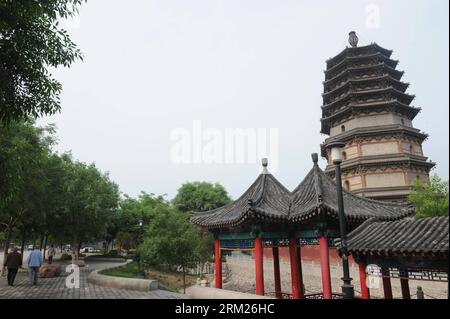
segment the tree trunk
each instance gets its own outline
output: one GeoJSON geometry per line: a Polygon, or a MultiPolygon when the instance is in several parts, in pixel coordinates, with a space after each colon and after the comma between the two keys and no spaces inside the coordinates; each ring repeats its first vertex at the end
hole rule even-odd
{"type": "Polygon", "coordinates": [[[45,261],[46,255],[46,250],[48,239],[48,234],[45,235],[43,250],[43,258],[45,261]]]}
{"type": "MultiPolygon", "coordinates": [[[[11,231],[10,227],[7,227],[6,232],[5,244],[4,249],[4,258],[3,260],[5,261],[7,257],[8,252],[11,239],[11,231]]],[[[6,268],[1,265],[2,270],[1,271],[1,276],[4,276],[6,272],[5,273],[6,268]]]]}
{"type": "Polygon", "coordinates": [[[183,264],[182,268],[183,274],[183,292],[185,295],[186,291],[186,274],[185,267],[183,264]]]}
{"type": "Polygon", "coordinates": [[[72,246],[72,261],[78,261],[78,256],[79,250],[77,250],[78,246],[78,241],[76,236],[73,237],[72,246]]]}
{"type": "Polygon", "coordinates": [[[43,248],[44,237],[46,236],[42,235],[41,235],[40,239],[40,243],[39,248],[41,252],[43,248]]]}
{"type": "Polygon", "coordinates": [[[26,239],[24,234],[22,235],[21,244],[21,254],[22,262],[23,264],[24,249],[25,245],[25,241],[26,239]]]}

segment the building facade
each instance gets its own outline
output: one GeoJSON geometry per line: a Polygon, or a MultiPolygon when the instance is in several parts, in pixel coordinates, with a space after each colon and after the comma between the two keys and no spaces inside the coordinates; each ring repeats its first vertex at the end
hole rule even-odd
{"type": "Polygon", "coordinates": [[[421,109],[410,105],[416,96],[406,93],[409,84],[401,81],[404,72],[396,69],[398,61],[391,59],[392,51],[383,48],[375,43],[365,46],[358,46],[358,39],[355,33],[351,31],[349,39],[350,46],[334,57],[328,60],[325,75],[321,124],[321,133],[329,136],[321,146],[322,154],[328,161],[327,174],[334,178],[333,165],[330,156],[329,144],[338,140],[346,144],[343,153],[342,174],[343,186],[358,195],[379,200],[394,201],[405,201],[410,193],[413,181],[418,178],[425,181],[435,164],[423,155],[422,144],[429,136],[413,127],[413,121],[421,109]]]}

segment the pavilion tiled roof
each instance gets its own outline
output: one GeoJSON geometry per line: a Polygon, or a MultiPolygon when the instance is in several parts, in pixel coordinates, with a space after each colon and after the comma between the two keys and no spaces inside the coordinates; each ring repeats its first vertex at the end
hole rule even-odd
{"type": "MultiPolygon", "coordinates": [[[[338,219],[336,185],[317,165],[318,155],[314,154],[314,166],[302,182],[293,192],[289,192],[275,177],[267,172],[260,175],[245,193],[237,200],[223,207],[205,212],[194,213],[190,220],[193,224],[210,229],[236,227],[250,220],[269,221],[275,223],[298,222],[323,214],[338,219]]],[[[357,196],[344,190],[344,202],[346,218],[350,221],[361,223],[368,219],[376,217],[382,220],[397,220],[414,214],[413,209],[407,205],[385,203],[357,196]]]]}
{"type": "Polygon", "coordinates": [[[391,222],[381,221],[374,218],[366,221],[350,233],[347,238],[347,244],[349,253],[356,255],[417,255],[431,255],[442,254],[448,256],[449,250],[449,216],[445,217],[438,217],[419,219],[407,219],[391,222]]]}
{"type": "Polygon", "coordinates": [[[289,196],[290,192],[271,174],[266,172],[261,174],[245,193],[237,200],[229,204],[219,208],[205,212],[195,213],[191,218],[191,222],[199,226],[210,228],[234,227],[239,225],[250,219],[261,219],[259,220],[269,219],[275,221],[287,220],[290,200],[289,196]]]}
{"type": "MultiPolygon", "coordinates": [[[[291,197],[290,220],[297,221],[308,219],[316,215],[324,214],[338,219],[338,211],[336,185],[332,179],[319,168],[316,157],[314,166],[299,186],[292,192],[291,197]]],[[[397,220],[414,214],[414,210],[409,205],[389,203],[374,200],[355,195],[343,188],[344,211],[347,220],[361,222],[371,218],[376,217],[382,220],[397,220]]]]}

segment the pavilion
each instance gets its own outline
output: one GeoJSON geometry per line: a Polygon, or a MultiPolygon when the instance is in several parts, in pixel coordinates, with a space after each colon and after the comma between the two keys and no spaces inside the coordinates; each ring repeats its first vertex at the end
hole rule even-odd
{"type": "MultiPolygon", "coordinates": [[[[267,169],[267,160],[263,160],[263,170],[254,183],[236,201],[217,209],[193,214],[190,222],[212,233],[215,239],[215,288],[222,288],[222,273],[221,250],[254,249],[256,284],[256,295],[265,295],[263,264],[263,248],[272,248],[275,291],[276,298],[282,298],[278,246],[289,246],[291,274],[292,299],[308,298],[303,289],[303,276],[301,266],[301,245],[319,245],[323,292],[319,297],[325,299],[340,298],[341,294],[332,292],[329,256],[329,248],[339,236],[338,214],[336,184],[318,167],[318,155],[313,153],[313,167],[297,188],[291,193],[267,169]]],[[[407,205],[381,202],[357,196],[347,191],[343,191],[345,214],[348,230],[352,231],[365,222],[373,218],[382,221],[396,221],[415,214],[413,209],[407,205]]]]}
{"type": "MultiPolygon", "coordinates": [[[[409,279],[444,282],[448,281],[449,259],[449,216],[418,219],[407,219],[391,222],[380,221],[374,218],[366,221],[347,236],[348,251],[358,263],[359,267],[362,297],[366,299],[370,299],[370,293],[366,283],[367,265],[375,265],[382,270],[368,274],[374,276],[380,276],[382,280],[385,299],[393,299],[391,278],[400,278],[402,299],[410,299],[409,279]]],[[[339,251],[339,242],[337,245],[339,251]]]]}

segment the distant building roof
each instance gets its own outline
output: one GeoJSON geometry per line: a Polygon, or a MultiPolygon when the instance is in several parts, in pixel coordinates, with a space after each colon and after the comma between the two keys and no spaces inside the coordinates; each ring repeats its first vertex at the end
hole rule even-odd
{"type": "Polygon", "coordinates": [[[352,53],[356,55],[366,51],[379,52],[383,53],[387,58],[390,58],[393,52],[394,51],[383,48],[376,43],[371,43],[371,44],[364,46],[354,47],[347,47],[337,55],[335,57],[331,58],[326,61],[329,67],[331,67],[336,64],[343,60],[347,55],[347,54],[352,53]]]}
{"type": "Polygon", "coordinates": [[[349,252],[353,255],[399,255],[403,256],[408,255],[434,255],[439,254],[448,256],[449,250],[449,216],[445,217],[437,217],[421,219],[407,219],[391,222],[381,221],[374,219],[370,219],[362,224],[348,235],[347,242],[349,252]]]}

